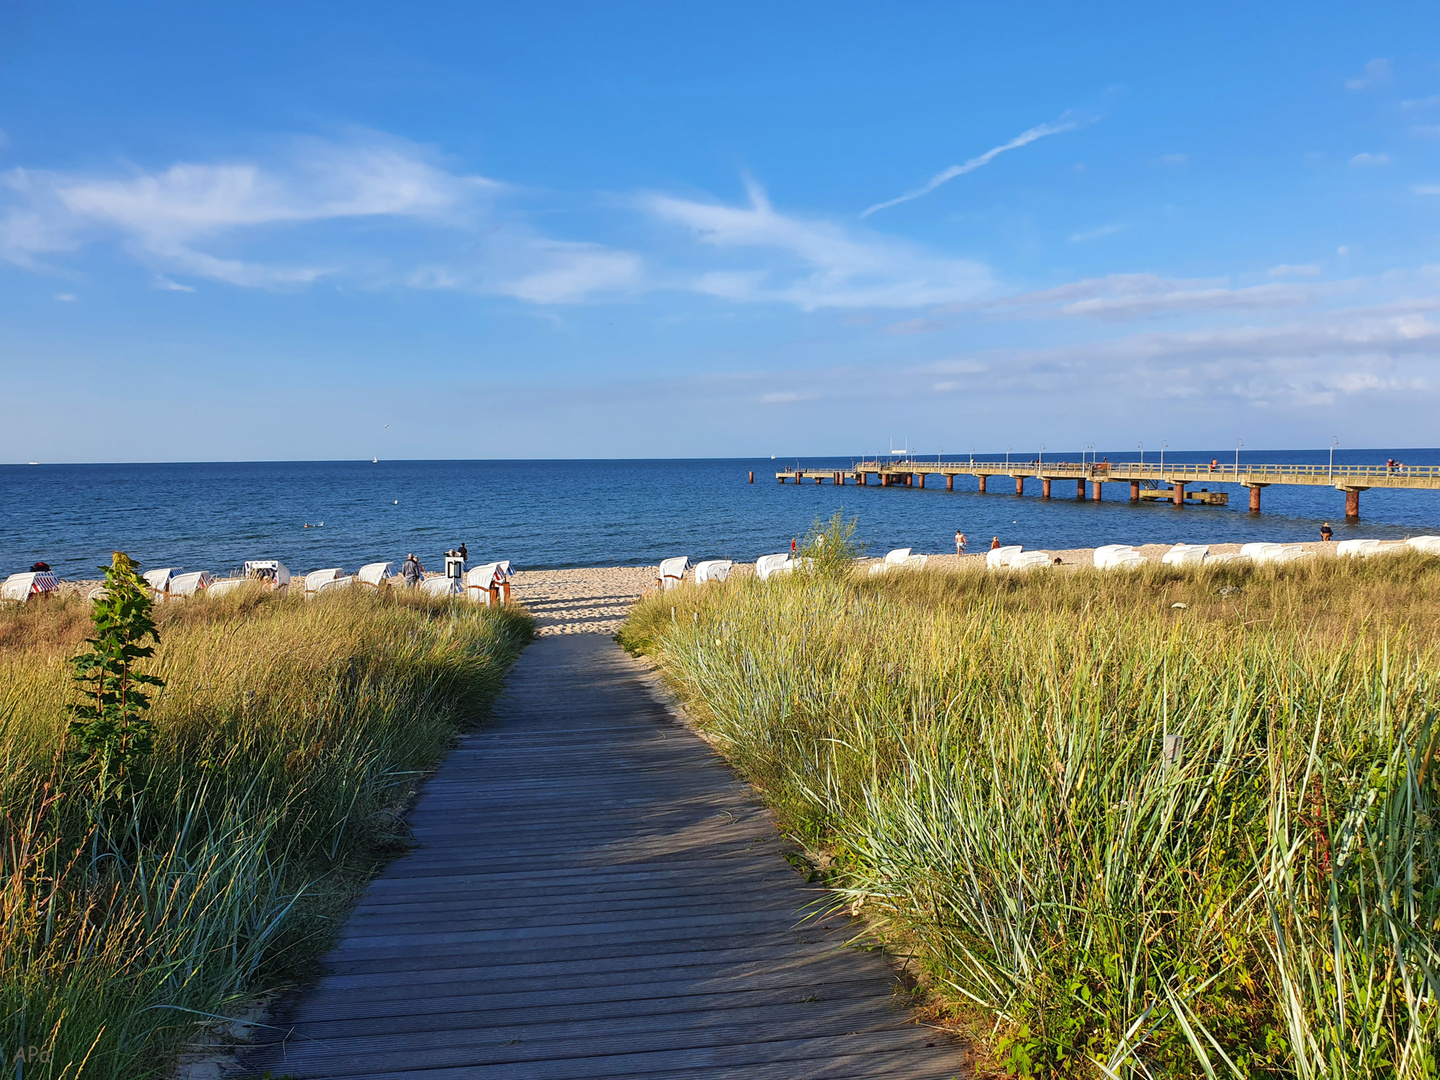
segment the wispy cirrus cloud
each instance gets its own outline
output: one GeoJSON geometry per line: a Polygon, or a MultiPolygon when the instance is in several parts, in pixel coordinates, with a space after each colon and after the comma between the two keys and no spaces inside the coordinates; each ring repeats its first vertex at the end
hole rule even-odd
{"type": "Polygon", "coordinates": [[[1057,120],[1032,127],[1014,138],[960,164],[948,167],[935,175],[922,186],[899,196],[873,205],[861,212],[861,218],[865,218],[877,212],[925,196],[951,180],[983,167],[1002,154],[1022,147],[1048,136],[1075,130],[1091,122],[1092,118],[1084,118],[1068,113],[1057,120]]]}
{"type": "Polygon", "coordinates": [[[1362,152],[1356,154],[1349,159],[1349,166],[1358,168],[1384,166],[1390,164],[1390,158],[1388,154],[1383,152],[1374,153],[1362,152]]]}
{"type": "Polygon", "coordinates": [[[798,217],[776,210],[759,184],[748,181],[748,205],[735,206],[664,195],[649,195],[641,200],[642,207],[659,220],[682,227],[705,246],[729,255],[740,264],[714,269],[689,277],[685,287],[724,299],[789,303],[808,311],[826,308],[913,308],[974,299],[992,288],[990,269],[977,260],[939,256],[909,242],[822,219],[798,217]]]}
{"type": "Polygon", "coordinates": [[[1081,243],[1103,238],[1121,232],[1126,226],[1122,224],[1109,224],[1086,230],[1078,231],[1070,235],[1068,239],[1073,243],[1081,243]]]}
{"type": "Polygon", "coordinates": [[[1309,301],[1309,293],[1290,285],[1271,284],[1231,289],[1226,279],[1175,279],[1147,273],[1110,275],[1083,279],[1052,288],[1013,295],[969,307],[997,314],[1077,317],[1116,321],[1175,314],[1233,309],[1272,309],[1293,307],[1309,301]]]}

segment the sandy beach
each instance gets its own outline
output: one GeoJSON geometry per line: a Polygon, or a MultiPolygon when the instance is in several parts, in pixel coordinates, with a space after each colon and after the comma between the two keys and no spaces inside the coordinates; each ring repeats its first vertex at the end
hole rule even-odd
{"type": "MultiPolygon", "coordinates": [[[[646,590],[654,588],[657,567],[591,567],[550,570],[519,570],[512,577],[512,597],[535,615],[540,635],[594,633],[613,636],[624,621],[630,608],[646,590]]],[[[958,557],[953,554],[930,554],[926,567],[948,569],[985,569],[985,549],[958,557]]],[[[1094,548],[1043,549],[1060,559],[1062,567],[1092,567],[1094,548]]],[[[84,596],[101,581],[61,581],[61,593],[84,596]]],[[[1148,559],[1158,561],[1169,548],[1169,544],[1137,545],[1136,550],[1148,559]]],[[[1334,556],[1335,544],[1316,541],[1298,545],[1321,556],[1334,556]]],[[[1238,553],[1241,544],[1209,544],[1211,554],[1238,553]]],[[[737,564],[732,572],[736,576],[747,576],[755,571],[752,563],[737,564]]],[[[866,558],[862,565],[881,561],[874,558],[866,558]]]]}

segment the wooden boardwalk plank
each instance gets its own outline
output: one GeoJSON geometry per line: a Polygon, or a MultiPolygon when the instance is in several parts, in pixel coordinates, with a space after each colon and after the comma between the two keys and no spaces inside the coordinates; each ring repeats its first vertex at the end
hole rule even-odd
{"type": "Polygon", "coordinates": [[[373,882],[326,962],[327,975],[282,1006],[271,1042],[257,1046],[245,1063],[246,1072],[376,1080],[421,1076],[434,1080],[570,1080],[603,1076],[681,1080],[944,1079],[967,1074],[965,1050],[937,1032],[912,1023],[895,992],[895,975],[881,954],[846,947],[856,928],[786,864],[773,822],[720,760],[654,699],[636,664],[606,638],[577,635],[543,637],[515,665],[492,726],[467,736],[421,793],[409,819],[417,845],[373,882]]]}

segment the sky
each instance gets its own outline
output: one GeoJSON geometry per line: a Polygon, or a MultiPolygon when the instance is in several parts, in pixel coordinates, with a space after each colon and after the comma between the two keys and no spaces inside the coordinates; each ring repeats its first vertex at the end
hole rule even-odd
{"type": "Polygon", "coordinates": [[[924,453],[1158,449],[1440,445],[1440,9],[1434,5],[650,3],[202,4],[0,1],[0,462],[846,455],[905,445],[924,453]]]}

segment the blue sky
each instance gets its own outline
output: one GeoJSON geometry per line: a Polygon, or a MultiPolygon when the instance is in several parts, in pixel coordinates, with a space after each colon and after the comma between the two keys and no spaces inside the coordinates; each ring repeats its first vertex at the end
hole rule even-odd
{"type": "Polygon", "coordinates": [[[17,4],[0,8],[0,461],[847,454],[906,442],[924,452],[1017,448],[1256,447],[1437,445],[1440,364],[1440,17],[1433,5],[515,4],[17,4]]]}

